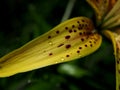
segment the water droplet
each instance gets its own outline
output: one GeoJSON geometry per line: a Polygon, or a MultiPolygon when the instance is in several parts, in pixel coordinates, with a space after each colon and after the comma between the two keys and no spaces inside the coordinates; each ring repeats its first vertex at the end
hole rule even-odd
{"type": "Polygon", "coordinates": [[[81,57],[81,54],[79,54],[79,57],[81,57]]]}
{"type": "Polygon", "coordinates": [[[53,45],[53,44],[50,40],[49,43],[48,41],[49,45],[53,45]]]}
{"type": "Polygon", "coordinates": [[[64,61],[66,59],[62,58],[61,57],[61,61],[64,61]]]}
{"type": "Polygon", "coordinates": [[[59,62],[54,62],[57,64],[59,62]]]}

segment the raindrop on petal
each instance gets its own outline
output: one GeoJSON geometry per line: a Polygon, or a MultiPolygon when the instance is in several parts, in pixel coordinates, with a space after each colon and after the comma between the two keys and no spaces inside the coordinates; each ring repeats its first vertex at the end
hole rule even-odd
{"type": "Polygon", "coordinates": [[[62,58],[61,57],[61,61],[64,61],[66,59],[62,58]]]}
{"type": "Polygon", "coordinates": [[[49,45],[53,45],[53,44],[50,40],[49,43],[48,41],[49,45]]]}
{"type": "Polygon", "coordinates": [[[79,57],[81,57],[81,54],[79,54],[79,57]]]}
{"type": "Polygon", "coordinates": [[[54,62],[57,64],[59,62],[54,62]]]}

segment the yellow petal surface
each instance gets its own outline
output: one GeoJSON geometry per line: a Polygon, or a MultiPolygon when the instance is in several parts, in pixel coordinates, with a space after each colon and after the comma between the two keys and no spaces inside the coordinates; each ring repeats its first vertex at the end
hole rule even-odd
{"type": "Polygon", "coordinates": [[[94,29],[93,24],[90,19],[89,19],[85,17],[77,17],[72,19],[71,19],[64,22],[52,29],[48,32],[29,42],[25,45],[18,49],[0,58],[0,77],[7,77],[15,74],[18,73],[29,71],[43,67],[55,64],[69,61],[74,60],[78,58],[81,58],[87,55],[92,53],[98,49],[100,47],[102,39],[101,36],[94,32],[93,33],[94,29]]]}

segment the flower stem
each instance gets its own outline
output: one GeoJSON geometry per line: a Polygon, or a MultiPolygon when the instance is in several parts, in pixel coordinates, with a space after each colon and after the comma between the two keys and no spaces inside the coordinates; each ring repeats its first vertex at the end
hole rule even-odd
{"type": "Polygon", "coordinates": [[[69,18],[73,8],[76,0],[69,0],[69,2],[68,3],[65,11],[61,21],[62,22],[68,19],[69,18]]]}

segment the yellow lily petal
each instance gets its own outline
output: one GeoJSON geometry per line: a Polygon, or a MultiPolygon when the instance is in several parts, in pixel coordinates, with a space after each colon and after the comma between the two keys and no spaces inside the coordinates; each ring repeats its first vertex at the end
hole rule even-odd
{"type": "Polygon", "coordinates": [[[101,22],[106,13],[109,11],[110,0],[87,0],[87,1],[91,6],[94,10],[96,15],[96,20],[98,25],[102,23],[101,22]]]}
{"type": "Polygon", "coordinates": [[[120,25],[120,0],[116,0],[118,1],[114,0],[113,4],[113,8],[108,12],[104,18],[103,22],[104,20],[104,22],[102,27],[111,28],[115,27],[119,25],[120,25]]]}
{"type": "Polygon", "coordinates": [[[18,73],[24,72],[36,69],[50,65],[65,62],[79,58],[81,58],[95,51],[100,47],[102,39],[101,36],[94,32],[93,31],[94,29],[93,24],[90,19],[89,19],[85,17],[78,17],[71,19],[64,22],[60,24],[48,32],[37,38],[31,41],[22,47],[0,58],[0,77],[7,77],[15,74],[18,73]]]}
{"type": "Polygon", "coordinates": [[[96,18],[96,22],[98,26],[101,25],[102,27],[100,28],[106,28],[104,29],[108,28],[106,29],[111,28],[112,28],[116,26],[120,25],[120,0],[87,0],[87,1],[91,6],[93,8],[95,12],[96,18]]]}
{"type": "Polygon", "coordinates": [[[111,40],[113,44],[115,57],[116,61],[115,60],[116,64],[116,90],[120,90],[120,34],[107,30],[104,30],[103,32],[105,35],[106,36],[110,39],[111,39],[111,40]]]}

